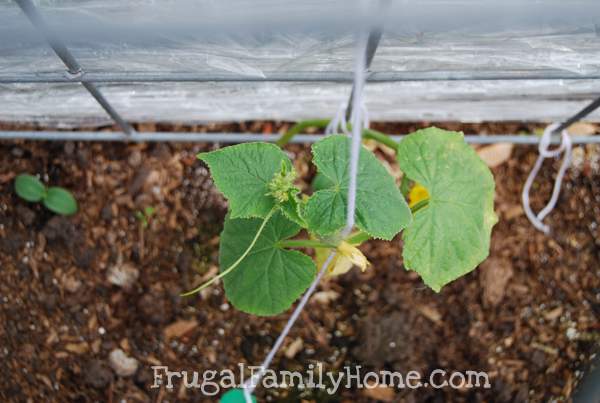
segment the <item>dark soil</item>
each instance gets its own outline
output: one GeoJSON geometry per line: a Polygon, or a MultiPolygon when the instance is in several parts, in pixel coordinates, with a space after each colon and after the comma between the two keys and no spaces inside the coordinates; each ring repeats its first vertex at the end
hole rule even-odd
{"type": "MultiPolygon", "coordinates": [[[[219,284],[190,299],[178,295],[217,271],[218,239],[227,204],[213,186],[206,168],[194,155],[215,145],[32,142],[0,142],[0,401],[119,402],[218,401],[190,388],[152,389],[152,365],[168,365],[171,370],[236,369],[239,362],[258,366],[284,325],[290,313],[271,318],[259,318],[240,313],[228,304],[219,284]],[[56,217],[39,205],[24,203],[13,192],[13,178],[22,171],[40,175],[44,182],[73,190],[81,209],[74,217],[56,217]],[[137,372],[119,375],[109,363],[109,353],[118,348],[139,362],[137,372]],[[157,210],[145,229],[134,213],[150,205],[157,210]]],[[[435,293],[424,286],[416,274],[403,270],[399,237],[391,243],[370,242],[362,248],[374,267],[364,274],[356,271],[324,283],[298,322],[274,364],[277,369],[298,370],[321,361],[327,370],[360,365],[366,370],[420,371],[425,377],[436,368],[452,371],[476,370],[489,372],[492,389],[342,389],[336,397],[312,391],[258,389],[257,395],[281,402],[365,402],[378,401],[435,402],[546,402],[570,397],[598,344],[600,303],[600,148],[579,146],[574,168],[568,172],[557,208],[547,219],[554,231],[550,238],[532,228],[520,206],[520,191],[537,155],[535,147],[516,147],[510,159],[493,170],[497,184],[496,209],[501,220],[494,229],[490,258],[475,271],[435,293]]],[[[549,195],[558,162],[548,163],[533,193],[533,208],[540,209],[549,195]]],[[[289,149],[306,186],[311,175],[309,147],[293,146],[289,149]]],[[[517,124],[464,126],[466,133],[482,131],[505,133],[533,127],[517,124]]],[[[272,123],[248,124],[224,128],[272,133],[281,127],[272,123]]],[[[385,126],[392,132],[406,132],[412,125],[385,126]]],[[[148,131],[165,128],[145,125],[148,131]]],[[[181,130],[205,130],[195,126],[181,130]]]]}

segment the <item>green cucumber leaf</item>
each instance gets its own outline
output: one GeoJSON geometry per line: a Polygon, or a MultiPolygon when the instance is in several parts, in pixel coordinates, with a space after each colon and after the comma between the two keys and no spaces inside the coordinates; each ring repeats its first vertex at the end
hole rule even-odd
{"type": "Polygon", "coordinates": [[[335,185],[333,181],[329,179],[324,175],[320,173],[317,173],[314,178],[311,185],[313,191],[317,191],[321,190],[326,189],[335,185]]]}
{"type": "Polygon", "coordinates": [[[401,169],[410,179],[419,183],[426,188],[429,194],[429,204],[415,213],[414,220],[403,233],[404,247],[403,252],[404,264],[407,269],[417,271],[427,285],[437,292],[445,285],[471,271],[488,256],[492,226],[498,221],[494,209],[494,197],[495,185],[493,177],[489,169],[470,146],[465,143],[462,132],[451,132],[436,128],[428,128],[411,134],[401,141],[398,150],[398,160],[401,169]]]}
{"type": "Polygon", "coordinates": [[[50,210],[58,214],[65,215],[71,215],[76,213],[78,209],[77,203],[75,199],[72,194],[68,191],[62,188],[58,187],[50,187],[47,191],[45,198],[43,200],[43,204],[50,210]]]}
{"type": "Polygon", "coordinates": [[[38,202],[42,200],[45,196],[46,192],[46,188],[42,182],[36,177],[28,174],[21,174],[16,177],[15,182],[15,191],[19,197],[27,201],[32,202],[38,202]]]}
{"type": "Polygon", "coordinates": [[[212,177],[216,186],[225,196],[229,201],[231,218],[265,217],[272,209],[276,203],[275,198],[270,195],[269,183],[273,180],[275,174],[280,172],[284,163],[290,173],[293,169],[292,164],[286,154],[278,147],[272,144],[264,143],[247,143],[231,146],[211,152],[198,154],[198,158],[206,162],[210,169],[212,177]]]}
{"type": "MultiPolygon", "coordinates": [[[[357,183],[356,206],[356,226],[373,237],[390,240],[411,222],[411,211],[392,177],[374,154],[361,146],[357,183]]],[[[327,186],[315,192],[307,202],[304,214],[310,230],[323,237],[331,235],[344,227],[346,220],[346,211],[349,180],[349,160],[350,138],[339,135],[332,135],[312,145],[313,161],[319,171],[327,180],[322,179],[319,183],[327,186]]]]}
{"type": "MultiPolygon", "coordinates": [[[[223,278],[224,287],[228,299],[237,309],[252,314],[264,316],[278,314],[288,309],[292,304],[308,287],[316,274],[315,264],[310,257],[298,251],[285,249],[278,246],[278,242],[295,236],[301,230],[300,226],[286,218],[279,210],[269,220],[255,244],[246,257],[235,269],[223,278]]],[[[242,255],[251,243],[263,220],[254,218],[248,219],[233,219],[228,217],[225,222],[220,244],[219,259],[221,270],[227,269],[242,255]]]]}
{"type": "Polygon", "coordinates": [[[305,220],[302,216],[303,203],[296,195],[290,194],[288,200],[284,202],[280,203],[281,210],[286,217],[287,218],[292,221],[299,225],[303,228],[307,228],[307,224],[305,220]]]}

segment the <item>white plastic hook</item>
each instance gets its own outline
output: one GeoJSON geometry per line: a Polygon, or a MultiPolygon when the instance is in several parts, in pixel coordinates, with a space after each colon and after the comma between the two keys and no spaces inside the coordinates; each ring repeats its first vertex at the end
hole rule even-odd
{"type": "Polygon", "coordinates": [[[571,137],[565,129],[561,133],[561,143],[557,148],[553,149],[549,148],[553,132],[560,124],[554,123],[546,128],[540,140],[538,148],[540,154],[525,183],[522,193],[522,203],[527,217],[536,229],[540,230],[546,234],[550,234],[550,227],[543,223],[543,219],[553,210],[557,202],[561,187],[564,175],[571,161],[572,151],[572,144],[571,137]],[[530,192],[534,181],[545,159],[550,158],[557,157],[564,152],[564,156],[555,181],[551,197],[549,201],[543,209],[536,215],[532,210],[530,204],[530,192]]]}

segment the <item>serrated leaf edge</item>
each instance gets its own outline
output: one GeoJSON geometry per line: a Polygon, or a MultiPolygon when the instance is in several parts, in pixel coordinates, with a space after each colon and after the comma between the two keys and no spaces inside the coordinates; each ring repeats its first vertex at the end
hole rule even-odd
{"type": "MultiPolygon", "coordinates": [[[[333,134],[328,136],[327,136],[320,140],[311,147],[311,152],[313,156],[313,163],[316,167],[319,173],[331,181],[335,183],[336,190],[341,193],[341,190],[347,188],[339,185],[336,180],[322,171],[317,163],[318,152],[317,147],[318,149],[324,140],[337,137],[342,138],[347,138],[345,135],[333,134]]],[[[368,234],[371,238],[379,240],[391,241],[399,234],[411,224],[413,220],[411,214],[410,221],[403,228],[391,237],[388,238],[375,235],[369,231],[357,222],[355,224],[357,228],[368,234]]],[[[375,154],[361,144],[361,148],[360,152],[369,152],[381,165],[385,170],[385,166],[378,159],[375,154]]],[[[324,234],[315,233],[320,236],[326,237],[334,234],[338,231],[344,228],[343,224],[340,228],[330,233],[324,234]]],[[[322,189],[313,193],[310,198],[312,198],[316,194],[324,190],[328,190],[333,188],[333,187],[326,189],[322,189]]]]}
{"type": "MultiPolygon", "coordinates": [[[[489,226],[488,230],[490,234],[494,226],[498,221],[498,217],[494,209],[494,205],[495,183],[493,175],[489,169],[479,157],[473,148],[466,146],[465,151],[475,157],[475,161],[482,166],[486,168],[487,175],[491,177],[491,183],[490,187],[491,193],[489,197],[491,200],[491,211],[488,207],[490,200],[486,200],[483,214],[484,226],[489,226]]],[[[473,256],[470,260],[477,263],[469,263],[470,269],[462,272],[453,279],[445,283],[433,282],[427,280],[413,267],[411,262],[406,260],[404,256],[405,249],[403,249],[403,255],[404,265],[407,270],[415,271],[420,276],[424,283],[437,293],[439,293],[443,287],[475,270],[489,255],[489,240],[488,247],[481,255],[473,256]]],[[[444,132],[443,136],[451,137],[450,141],[464,142],[464,132],[448,131],[443,129],[433,128],[444,132]]],[[[416,131],[407,135],[403,141],[410,139],[409,141],[415,141],[411,136],[415,135],[428,136],[426,132],[432,128],[425,128],[416,131]]],[[[435,200],[434,192],[423,185],[429,193],[431,198],[435,200]]],[[[401,153],[402,141],[398,148],[398,160],[401,153]]],[[[406,233],[403,233],[403,241],[406,233]]],[[[414,179],[409,177],[413,181],[414,179]]]]}
{"type": "MultiPolygon", "coordinates": [[[[240,148],[247,145],[256,144],[265,145],[273,148],[282,154],[282,160],[290,165],[292,169],[294,169],[288,156],[282,149],[271,143],[261,142],[247,142],[249,143],[238,144],[207,152],[201,152],[196,155],[197,158],[207,164],[211,172],[211,179],[221,194],[227,199],[230,206],[229,211],[232,219],[239,218],[265,218],[267,214],[262,215],[252,214],[243,214],[239,215],[234,213],[231,207],[232,201],[220,190],[223,183],[212,175],[213,164],[204,157],[207,155],[220,153],[232,148],[240,148]]],[[[272,196],[268,196],[273,199],[273,207],[277,204],[276,200],[272,196]]]]}

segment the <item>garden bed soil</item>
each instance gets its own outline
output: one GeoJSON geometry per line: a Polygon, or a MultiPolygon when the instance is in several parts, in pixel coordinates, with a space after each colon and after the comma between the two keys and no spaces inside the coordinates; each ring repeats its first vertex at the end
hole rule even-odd
{"type": "MultiPolygon", "coordinates": [[[[237,311],[227,303],[220,284],[188,299],[178,295],[217,272],[219,236],[227,205],[214,187],[205,166],[194,157],[197,152],[212,149],[216,145],[91,143],[13,141],[0,144],[0,401],[117,402],[217,401],[179,386],[172,391],[152,388],[152,365],[168,365],[171,370],[235,369],[240,362],[258,366],[284,325],[290,312],[271,318],[257,318],[237,311]],[[40,206],[21,201],[13,192],[13,178],[22,172],[40,174],[45,183],[71,188],[79,202],[81,212],[69,218],[55,216],[40,206]],[[128,376],[119,376],[109,364],[109,354],[118,348],[139,363],[138,369],[128,376]],[[135,212],[150,205],[156,210],[145,229],[135,212]]],[[[324,282],[292,331],[274,364],[275,369],[300,370],[312,363],[323,362],[327,371],[358,364],[366,370],[418,371],[426,376],[434,369],[488,371],[491,389],[342,389],[336,397],[313,391],[257,389],[258,396],[284,402],[364,402],[387,401],[424,402],[543,402],[570,397],[594,351],[599,336],[600,286],[600,192],[599,147],[577,147],[575,165],[568,173],[556,210],[546,219],[554,231],[550,238],[535,230],[523,214],[520,192],[537,155],[535,146],[515,147],[511,158],[492,170],[497,184],[496,207],[500,220],[493,230],[490,256],[478,269],[446,287],[438,294],[426,288],[414,272],[407,272],[402,265],[400,236],[391,243],[372,241],[361,247],[373,265],[365,274],[355,270],[344,276],[324,282]]],[[[272,122],[237,125],[194,127],[138,126],[139,130],[249,130],[271,134],[282,129],[272,122]]],[[[532,193],[534,210],[541,208],[549,194],[558,162],[547,163],[532,193]]],[[[309,147],[296,145],[288,147],[306,188],[312,175],[309,147]]],[[[516,124],[490,125],[444,125],[472,132],[506,133],[534,127],[516,124]]],[[[407,132],[414,124],[378,126],[391,132],[407,132]]],[[[389,152],[378,150],[393,171],[398,171],[389,152]]]]}

